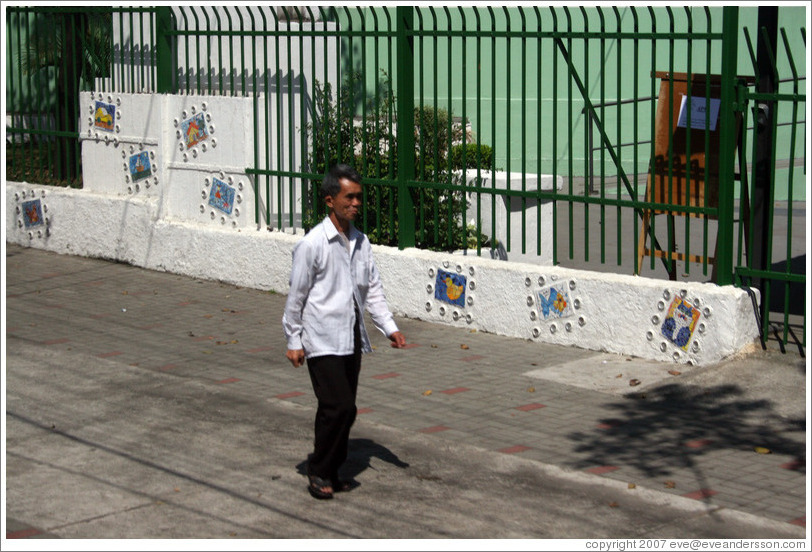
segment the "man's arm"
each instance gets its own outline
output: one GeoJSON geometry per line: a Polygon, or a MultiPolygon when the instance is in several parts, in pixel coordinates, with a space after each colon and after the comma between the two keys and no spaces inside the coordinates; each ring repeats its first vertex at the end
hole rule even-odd
{"type": "MultiPolygon", "coordinates": [[[[366,301],[366,308],[371,315],[376,327],[384,333],[391,342],[390,345],[394,348],[404,348],[406,344],[405,336],[400,332],[388,307],[386,300],[380,275],[370,249],[368,252],[368,273],[369,277],[366,301]]],[[[369,248],[368,240],[364,245],[369,248]]]]}
{"type": "Polygon", "coordinates": [[[312,285],[313,277],[312,271],[315,263],[314,253],[305,241],[300,241],[293,250],[293,259],[290,280],[290,286],[282,321],[288,348],[286,356],[296,368],[304,363],[305,355],[302,345],[302,335],[303,329],[302,312],[312,285]]]}

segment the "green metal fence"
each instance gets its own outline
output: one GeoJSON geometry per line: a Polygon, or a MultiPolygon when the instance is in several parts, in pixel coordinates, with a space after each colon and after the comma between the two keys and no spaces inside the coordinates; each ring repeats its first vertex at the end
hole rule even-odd
{"type": "MultiPolygon", "coordinates": [[[[720,284],[756,284],[765,294],[765,309],[760,312],[765,333],[780,325],[780,343],[788,343],[796,327],[804,348],[805,318],[790,311],[804,270],[797,259],[805,252],[805,226],[796,219],[806,196],[805,145],[805,53],[804,7],[780,8],[780,45],[770,53],[780,90],[759,93],[753,38],[759,34],[757,9],[734,7],[481,7],[200,7],[102,9],[112,60],[100,70],[82,72],[81,87],[107,91],[245,96],[254,99],[254,164],[246,169],[257,191],[256,224],[275,229],[308,228],[324,214],[316,190],[327,166],[340,160],[355,165],[364,177],[367,208],[360,224],[375,242],[523,259],[541,258],[566,266],[674,279],[712,280],[720,284]],[[775,136],[769,196],[763,203],[753,176],[757,136],[763,131],[751,111],[766,100],[772,102],[771,134],[775,136]],[[708,83],[685,93],[686,114],[708,107],[703,118],[657,115],[663,73],[708,83]],[[698,196],[673,184],[681,178],[706,182],[708,193],[698,196]],[[677,149],[707,159],[699,168],[677,163],[677,149]],[[658,169],[668,184],[664,198],[648,194],[658,169]],[[754,228],[768,228],[762,242],[780,243],[755,250],[754,228]],[[786,306],[776,324],[769,318],[780,294],[786,306]],[[767,262],[754,263],[766,248],[767,262]],[[658,136],[658,116],[665,130],[658,136]]],[[[19,64],[9,64],[7,94],[22,98],[9,103],[17,122],[36,110],[36,84],[19,64]]],[[[16,46],[8,32],[7,51],[22,51],[32,32],[19,22],[65,11],[7,9],[7,28],[20,27],[16,46]]],[[[35,135],[74,136],[73,130],[26,130],[27,124],[13,123],[6,132],[20,143],[32,143],[35,135]]],[[[37,113],[58,114],[70,108],[50,105],[37,113]]]]}
{"type": "MultiPolygon", "coordinates": [[[[758,29],[743,29],[751,69],[756,76],[753,86],[743,91],[743,99],[751,109],[745,112],[751,119],[750,133],[745,133],[742,147],[748,149],[752,181],[748,187],[751,209],[743,209],[737,244],[739,253],[735,266],[736,283],[758,288],[762,293],[761,324],[763,334],[771,331],[783,350],[784,344],[794,344],[803,356],[805,351],[807,285],[806,254],[799,246],[806,241],[806,223],[803,208],[809,186],[806,177],[806,134],[804,114],[806,110],[805,67],[808,63],[802,52],[794,48],[787,28],[779,27],[777,19],[778,8],[767,8],[760,19],[758,29]],[[803,176],[806,189],[793,186],[797,176],[803,176]],[[804,148],[799,156],[796,152],[802,143],[804,148]]],[[[806,43],[805,27],[799,31],[806,43]]]]}

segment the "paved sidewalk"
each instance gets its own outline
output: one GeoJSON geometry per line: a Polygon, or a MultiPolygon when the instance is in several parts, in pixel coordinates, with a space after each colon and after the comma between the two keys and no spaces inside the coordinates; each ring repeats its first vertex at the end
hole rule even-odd
{"type": "MultiPolygon", "coordinates": [[[[532,342],[401,318],[397,321],[411,346],[394,351],[377,331],[371,336],[377,352],[365,356],[359,391],[359,420],[436,441],[438,447],[453,449],[457,443],[596,478],[668,497],[696,500],[710,509],[741,512],[773,522],[805,527],[807,509],[806,360],[772,350],[702,368],[657,363],[641,359],[532,342]]],[[[306,373],[289,367],[280,322],[285,299],[282,295],[136,268],[127,265],[62,255],[6,244],[6,338],[8,345],[33,346],[49,355],[84,354],[145,373],[219,386],[309,412],[316,406],[306,373]]],[[[34,536],[42,530],[34,519],[8,522],[7,533],[34,536]]],[[[15,504],[7,503],[8,516],[14,518],[15,504]]]]}

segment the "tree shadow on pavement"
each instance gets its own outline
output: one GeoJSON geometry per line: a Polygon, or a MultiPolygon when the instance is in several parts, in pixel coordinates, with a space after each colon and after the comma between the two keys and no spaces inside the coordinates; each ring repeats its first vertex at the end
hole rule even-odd
{"type": "MultiPolygon", "coordinates": [[[[409,464],[399,459],[397,455],[384,446],[381,445],[370,439],[362,438],[351,438],[349,441],[349,450],[347,460],[341,468],[340,473],[342,478],[354,480],[356,476],[362,473],[367,469],[375,469],[371,462],[372,458],[376,458],[402,469],[409,467],[409,464]]],[[[307,464],[308,460],[304,460],[296,466],[297,472],[303,475],[307,474],[307,464]]]]}
{"type": "Polygon", "coordinates": [[[805,474],[806,445],[805,440],[806,422],[804,418],[794,419],[783,418],[774,411],[771,401],[744,399],[742,388],[732,384],[703,387],[669,384],[625,396],[622,400],[604,406],[615,411],[616,415],[603,418],[595,431],[573,433],[567,436],[576,444],[574,450],[585,455],[577,464],[581,468],[612,465],[634,467],[649,477],[667,476],[680,469],[692,469],[700,481],[705,479],[697,464],[699,458],[711,452],[722,450],[748,451],[755,454],[755,447],[761,447],[773,453],[793,457],[792,461],[786,464],[789,468],[805,474]]]}

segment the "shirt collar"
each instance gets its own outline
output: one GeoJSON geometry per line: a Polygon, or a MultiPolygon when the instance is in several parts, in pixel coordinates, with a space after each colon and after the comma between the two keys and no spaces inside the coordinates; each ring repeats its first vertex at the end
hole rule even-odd
{"type": "MultiPolygon", "coordinates": [[[[339,237],[339,231],[328,216],[324,219],[323,223],[325,228],[325,233],[329,242],[339,237]]],[[[357,240],[360,234],[360,231],[356,229],[354,225],[351,222],[349,232],[347,236],[351,243],[357,240]]]]}

